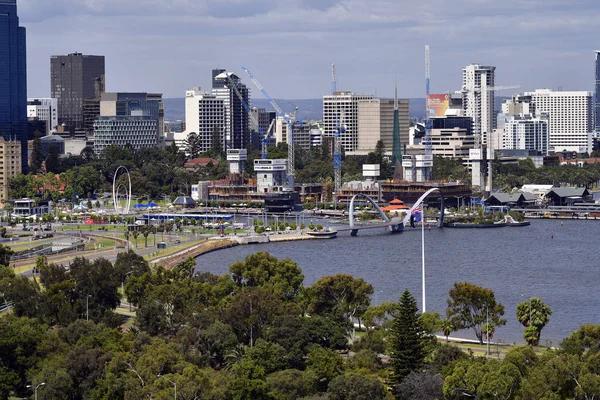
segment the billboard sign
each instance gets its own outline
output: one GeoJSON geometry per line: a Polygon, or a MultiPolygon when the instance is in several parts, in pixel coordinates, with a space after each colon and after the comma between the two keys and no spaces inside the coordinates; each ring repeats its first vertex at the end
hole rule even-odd
{"type": "Polygon", "coordinates": [[[449,108],[450,94],[430,94],[427,99],[427,109],[429,112],[429,117],[441,117],[445,116],[446,110],[449,108]]]}

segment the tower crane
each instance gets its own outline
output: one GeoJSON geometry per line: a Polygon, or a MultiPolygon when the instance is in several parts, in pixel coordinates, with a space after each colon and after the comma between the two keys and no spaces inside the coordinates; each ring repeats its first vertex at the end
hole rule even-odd
{"type": "Polygon", "coordinates": [[[257,127],[262,138],[261,141],[261,159],[268,159],[268,135],[270,130],[273,123],[273,121],[267,132],[264,132],[257,119],[239,91],[234,81],[228,75],[228,80],[234,91],[240,100],[241,104],[247,112],[252,121],[257,127]]]}
{"type": "MultiPolygon", "coordinates": [[[[429,104],[427,104],[430,94],[430,52],[429,45],[425,45],[425,76],[426,94],[425,135],[424,146],[425,154],[424,161],[432,161],[432,149],[431,140],[432,122],[430,118],[429,104]]],[[[431,180],[431,169],[427,169],[426,177],[425,175],[423,179],[427,181],[431,180]]],[[[413,182],[416,182],[416,168],[413,168],[413,182]]]]}
{"type": "Polygon", "coordinates": [[[288,155],[287,165],[288,185],[292,191],[294,189],[295,167],[295,155],[293,139],[293,125],[297,121],[296,114],[297,116],[298,107],[295,108],[292,114],[286,114],[272,98],[260,83],[247,68],[243,67],[242,68],[246,73],[254,84],[261,92],[273,107],[277,113],[279,117],[283,119],[286,123],[287,127],[288,155]]]}

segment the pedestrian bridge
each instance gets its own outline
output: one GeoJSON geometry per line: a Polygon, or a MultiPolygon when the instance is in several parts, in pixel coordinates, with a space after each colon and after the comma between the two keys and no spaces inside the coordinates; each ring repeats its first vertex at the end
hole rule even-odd
{"type": "MultiPolygon", "coordinates": [[[[358,194],[352,197],[349,208],[349,228],[338,228],[337,231],[351,231],[351,236],[356,236],[359,230],[368,229],[389,228],[391,233],[398,233],[403,232],[406,225],[410,223],[410,219],[413,212],[416,208],[420,207],[426,198],[432,193],[437,191],[441,192],[439,188],[432,188],[423,194],[413,206],[407,211],[406,215],[391,218],[386,215],[372,198],[365,194],[358,194]],[[357,198],[361,198],[367,201],[377,210],[383,220],[377,223],[361,225],[356,225],[355,218],[354,203],[357,198]]],[[[443,220],[444,200],[443,195],[441,195],[440,208],[441,211],[439,221],[439,226],[443,228],[443,220]]]]}

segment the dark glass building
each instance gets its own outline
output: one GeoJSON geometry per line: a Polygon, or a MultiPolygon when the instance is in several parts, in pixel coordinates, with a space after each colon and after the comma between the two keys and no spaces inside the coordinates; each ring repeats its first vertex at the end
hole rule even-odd
{"type": "Polygon", "coordinates": [[[27,132],[28,128],[27,117],[27,92],[26,69],[26,31],[24,27],[20,27],[17,12],[16,0],[0,0],[0,136],[8,140],[17,140],[21,142],[22,172],[27,173],[27,132]]]}
{"type": "Polygon", "coordinates": [[[51,97],[57,99],[58,119],[59,126],[63,125],[65,134],[69,135],[84,134],[85,128],[83,111],[85,100],[97,99],[100,93],[104,92],[105,82],[105,56],[85,55],[78,53],[73,53],[66,55],[51,56],[51,97]]]}
{"type": "Polygon", "coordinates": [[[460,128],[466,130],[467,135],[473,135],[473,121],[471,117],[451,116],[447,116],[445,117],[439,117],[431,118],[432,125],[432,129],[449,129],[460,128]]]}
{"type": "Polygon", "coordinates": [[[249,89],[244,85],[239,77],[235,74],[222,69],[212,69],[212,94],[224,101],[225,122],[224,137],[224,149],[244,149],[251,141],[251,137],[249,129],[249,116],[247,111],[242,102],[231,86],[232,80],[247,106],[249,107],[249,89]]]}

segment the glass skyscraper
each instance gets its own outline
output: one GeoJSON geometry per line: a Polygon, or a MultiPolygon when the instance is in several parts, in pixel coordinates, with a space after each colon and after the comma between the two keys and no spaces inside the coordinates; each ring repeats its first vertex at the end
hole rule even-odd
{"type": "Polygon", "coordinates": [[[21,142],[22,164],[23,173],[27,171],[27,92],[26,69],[26,31],[24,27],[20,27],[17,12],[16,0],[0,0],[0,136],[9,140],[17,140],[21,142]]]}
{"type": "Polygon", "coordinates": [[[64,131],[66,135],[84,134],[84,101],[99,98],[105,87],[105,56],[85,55],[78,53],[71,54],[51,56],[50,62],[51,72],[51,97],[57,99],[58,119],[58,124],[64,127],[64,131]]]}

